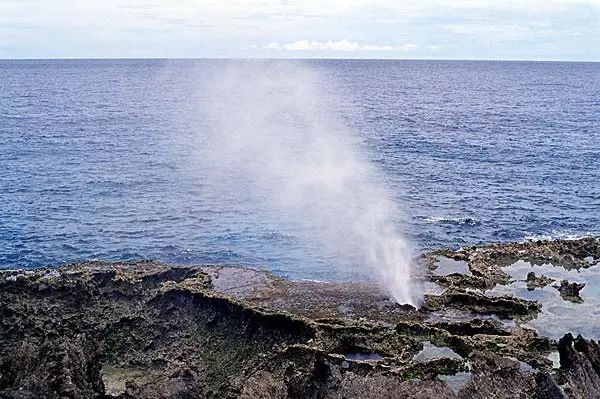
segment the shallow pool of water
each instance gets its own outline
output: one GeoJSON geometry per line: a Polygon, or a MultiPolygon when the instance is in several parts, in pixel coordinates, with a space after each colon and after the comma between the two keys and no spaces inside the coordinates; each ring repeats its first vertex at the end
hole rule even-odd
{"type": "Polygon", "coordinates": [[[382,361],[384,358],[378,354],[374,353],[348,353],[344,355],[344,356],[346,360],[355,361],[362,361],[373,362],[382,361]]]}
{"type": "Polygon", "coordinates": [[[507,285],[498,285],[485,294],[499,296],[508,294],[527,300],[539,301],[542,305],[542,310],[538,317],[524,324],[535,328],[539,334],[555,339],[560,339],[567,331],[576,334],[581,334],[587,338],[600,339],[600,267],[594,266],[586,269],[574,270],[567,270],[561,267],[550,264],[536,265],[521,260],[503,269],[515,280],[507,285]],[[575,303],[564,300],[554,285],[559,285],[563,279],[573,282],[582,282],[586,284],[580,293],[583,303],[575,303]],[[532,271],[539,277],[543,275],[551,278],[556,281],[545,287],[529,290],[525,281],[527,274],[532,271]]]}
{"type": "Polygon", "coordinates": [[[429,341],[423,341],[423,349],[412,358],[416,362],[425,362],[436,359],[445,358],[458,359],[462,359],[462,357],[450,348],[446,347],[440,347],[435,345],[429,341]]]}
{"type": "Polygon", "coordinates": [[[433,273],[436,275],[445,276],[450,274],[459,273],[464,275],[471,276],[471,272],[466,261],[456,260],[442,256],[437,257],[436,266],[437,266],[433,273]]]}

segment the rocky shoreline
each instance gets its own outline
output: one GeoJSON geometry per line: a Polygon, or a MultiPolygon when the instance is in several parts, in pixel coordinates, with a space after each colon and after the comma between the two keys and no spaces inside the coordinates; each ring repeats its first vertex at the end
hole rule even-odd
{"type": "MultiPolygon", "coordinates": [[[[563,279],[561,273],[600,269],[600,238],[585,238],[577,240],[541,241],[438,250],[420,256],[423,273],[418,279],[427,293],[421,309],[396,304],[375,285],[368,283],[330,283],[286,280],[262,270],[214,266],[171,266],[156,262],[94,262],[47,269],[0,271],[0,398],[415,398],[600,398],[600,348],[591,337],[573,336],[577,326],[566,328],[558,339],[535,330],[545,317],[561,316],[541,301],[523,297],[520,292],[557,298],[576,313],[585,303],[586,283],[563,279]],[[510,273],[525,272],[521,279],[510,273]]],[[[579,314],[582,323],[594,324],[593,315],[579,314]]]]}

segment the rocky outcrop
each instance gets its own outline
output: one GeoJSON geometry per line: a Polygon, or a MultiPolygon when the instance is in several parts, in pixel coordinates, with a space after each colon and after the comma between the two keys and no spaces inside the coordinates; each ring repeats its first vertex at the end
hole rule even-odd
{"type": "Polygon", "coordinates": [[[560,355],[560,370],[558,380],[563,387],[567,397],[575,399],[591,399],[600,398],[600,349],[597,343],[592,340],[586,340],[580,336],[574,339],[570,333],[559,340],[558,348],[560,355]]]}
{"type": "Polygon", "coordinates": [[[529,262],[533,265],[551,264],[569,269],[579,269],[591,267],[600,263],[600,237],[587,237],[575,240],[527,241],[526,242],[494,244],[483,246],[471,246],[458,249],[460,250],[442,249],[433,251],[423,255],[425,263],[431,265],[439,255],[458,260],[467,261],[471,272],[476,280],[478,285],[485,284],[488,289],[497,284],[504,284],[510,282],[510,276],[503,270],[503,266],[507,266],[519,260],[529,262]]]}
{"type": "Polygon", "coordinates": [[[581,290],[587,285],[584,283],[569,282],[568,280],[562,280],[559,285],[554,287],[560,292],[561,297],[569,301],[577,303],[583,302],[583,301],[579,294],[581,290]]]}
{"type": "Polygon", "coordinates": [[[535,289],[536,288],[542,288],[552,283],[553,281],[554,280],[546,276],[536,276],[535,272],[532,271],[527,274],[526,281],[527,285],[527,289],[531,291],[535,289]]]}
{"type": "MultiPolygon", "coordinates": [[[[175,267],[155,262],[110,263],[100,262],[71,265],[56,269],[0,271],[0,398],[406,398],[600,398],[600,351],[596,342],[567,334],[559,343],[539,335],[524,323],[540,313],[540,303],[507,296],[487,296],[484,287],[500,283],[501,267],[489,259],[499,259],[500,246],[459,252],[474,273],[463,281],[455,274],[441,293],[428,295],[422,309],[398,305],[371,283],[324,283],[305,281],[288,281],[264,271],[230,267],[191,266],[175,267]],[[558,348],[560,355],[561,369],[553,369],[548,355],[558,348]],[[475,265],[486,263],[487,270],[475,265]]],[[[598,251],[596,245],[550,244],[507,244],[507,253],[534,257],[543,254],[562,260],[566,257],[553,253],[547,248],[569,248],[570,254],[598,251]]],[[[432,284],[441,277],[422,276],[432,284]]]]}
{"type": "Polygon", "coordinates": [[[0,396],[8,398],[46,398],[50,399],[67,398],[77,399],[82,398],[88,399],[104,397],[104,385],[101,376],[101,364],[97,344],[94,340],[85,335],[77,335],[71,339],[55,336],[48,334],[38,339],[22,341],[3,353],[0,363],[0,396]]]}
{"type": "Polygon", "coordinates": [[[425,302],[426,309],[437,310],[451,308],[467,310],[481,314],[495,314],[504,318],[511,318],[519,316],[534,316],[541,308],[539,303],[511,297],[489,297],[480,293],[449,289],[440,295],[427,296],[425,302]]]}

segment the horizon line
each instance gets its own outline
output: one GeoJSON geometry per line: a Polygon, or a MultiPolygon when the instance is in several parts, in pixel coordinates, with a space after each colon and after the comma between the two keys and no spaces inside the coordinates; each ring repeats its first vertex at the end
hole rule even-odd
{"type": "Polygon", "coordinates": [[[490,59],[468,58],[364,58],[308,57],[297,57],[293,58],[277,57],[52,57],[42,58],[38,57],[6,58],[0,57],[0,61],[63,61],[108,60],[207,60],[241,60],[264,61],[302,61],[321,60],[344,61],[454,61],[487,62],[519,62],[574,63],[600,63],[600,60],[572,60],[550,59],[490,59]]]}

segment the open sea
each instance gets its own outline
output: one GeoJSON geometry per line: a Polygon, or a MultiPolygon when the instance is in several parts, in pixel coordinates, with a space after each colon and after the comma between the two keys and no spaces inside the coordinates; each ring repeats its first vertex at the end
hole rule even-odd
{"type": "MultiPolygon", "coordinates": [[[[253,61],[203,60],[0,60],[0,268],[29,268],[90,259],[130,260],[151,258],[179,264],[212,263],[259,265],[295,278],[328,279],[332,258],[297,236],[294,224],[276,220],[260,201],[249,201],[243,179],[228,191],[215,188],[196,149],[203,134],[216,128],[207,110],[211,95],[205,84],[222,78],[222,71],[233,64],[242,69],[253,61]]],[[[290,61],[314,72],[321,92],[338,101],[328,101],[326,112],[342,121],[371,164],[384,176],[384,183],[403,212],[396,225],[417,249],[542,238],[561,238],[600,234],[600,63],[437,61],[306,60],[290,61]]]]}

